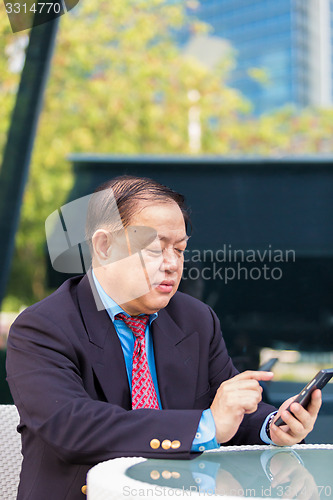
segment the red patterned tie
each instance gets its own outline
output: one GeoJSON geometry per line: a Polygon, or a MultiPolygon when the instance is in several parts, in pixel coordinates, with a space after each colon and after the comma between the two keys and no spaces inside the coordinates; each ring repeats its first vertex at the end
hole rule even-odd
{"type": "Polygon", "coordinates": [[[143,315],[136,317],[129,317],[122,313],[115,315],[115,319],[121,319],[131,329],[135,336],[135,340],[133,356],[132,377],[132,409],[148,408],[153,409],[159,409],[158,401],[155,389],[150,372],[148,364],[145,346],[145,330],[149,319],[149,315],[143,315]]]}

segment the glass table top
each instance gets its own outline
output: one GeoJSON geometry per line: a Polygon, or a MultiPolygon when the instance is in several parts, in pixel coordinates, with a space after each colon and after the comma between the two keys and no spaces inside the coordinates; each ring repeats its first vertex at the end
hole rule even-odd
{"type": "Polygon", "coordinates": [[[208,497],[219,496],[261,498],[296,498],[304,500],[309,499],[333,499],[333,446],[323,445],[298,445],[291,448],[283,448],[263,446],[249,447],[236,447],[222,448],[218,451],[207,452],[192,460],[143,460],[126,468],[125,473],[126,477],[136,481],[136,487],[132,492],[131,498],[142,496],[147,497],[175,497],[179,496],[208,497]]]}

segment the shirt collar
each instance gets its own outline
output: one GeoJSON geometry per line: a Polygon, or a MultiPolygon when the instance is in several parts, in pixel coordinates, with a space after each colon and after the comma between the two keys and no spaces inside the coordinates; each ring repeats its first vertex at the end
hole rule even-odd
{"type": "MultiPolygon", "coordinates": [[[[115,320],[115,316],[119,313],[123,313],[128,316],[130,315],[124,311],[104,290],[99,282],[96,277],[93,268],[92,270],[92,274],[95,286],[102,302],[113,322],[115,320]]],[[[158,317],[158,312],[149,315],[149,325],[158,317]]]]}

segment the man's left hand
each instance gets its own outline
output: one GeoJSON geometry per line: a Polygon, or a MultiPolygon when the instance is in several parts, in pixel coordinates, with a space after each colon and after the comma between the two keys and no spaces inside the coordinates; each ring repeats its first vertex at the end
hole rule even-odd
{"type": "Polygon", "coordinates": [[[272,441],[279,446],[291,446],[298,443],[304,439],[312,430],[322,403],[321,394],[321,390],[317,389],[311,394],[311,400],[306,410],[298,403],[292,403],[297,396],[290,398],[282,404],[273,422],[270,427],[270,436],[272,441]],[[279,427],[275,426],[274,423],[280,415],[285,423],[286,424],[279,427]],[[291,403],[290,409],[295,416],[286,410],[291,403]]]}

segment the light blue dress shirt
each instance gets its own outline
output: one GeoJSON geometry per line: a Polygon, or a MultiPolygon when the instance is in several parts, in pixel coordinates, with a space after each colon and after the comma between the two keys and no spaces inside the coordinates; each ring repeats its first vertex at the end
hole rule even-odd
{"type": "MultiPolygon", "coordinates": [[[[119,312],[129,316],[111,297],[109,297],[96,278],[94,271],[92,271],[93,280],[100,298],[114,325],[120,341],[124,356],[129,386],[130,388],[132,384],[132,362],[135,340],[133,332],[130,329],[122,320],[114,319],[119,312]]],[[[214,420],[210,408],[203,411],[192,445],[191,451],[201,452],[211,449],[219,448],[215,435],[216,433],[214,420]]],[[[154,385],[160,409],[162,408],[159,392],[154,355],[153,344],[150,326],[157,317],[159,313],[155,313],[150,315],[145,333],[147,360],[154,385]]],[[[269,414],[262,427],[260,437],[267,444],[272,442],[268,437],[265,430],[267,421],[270,415],[269,414]]]]}

